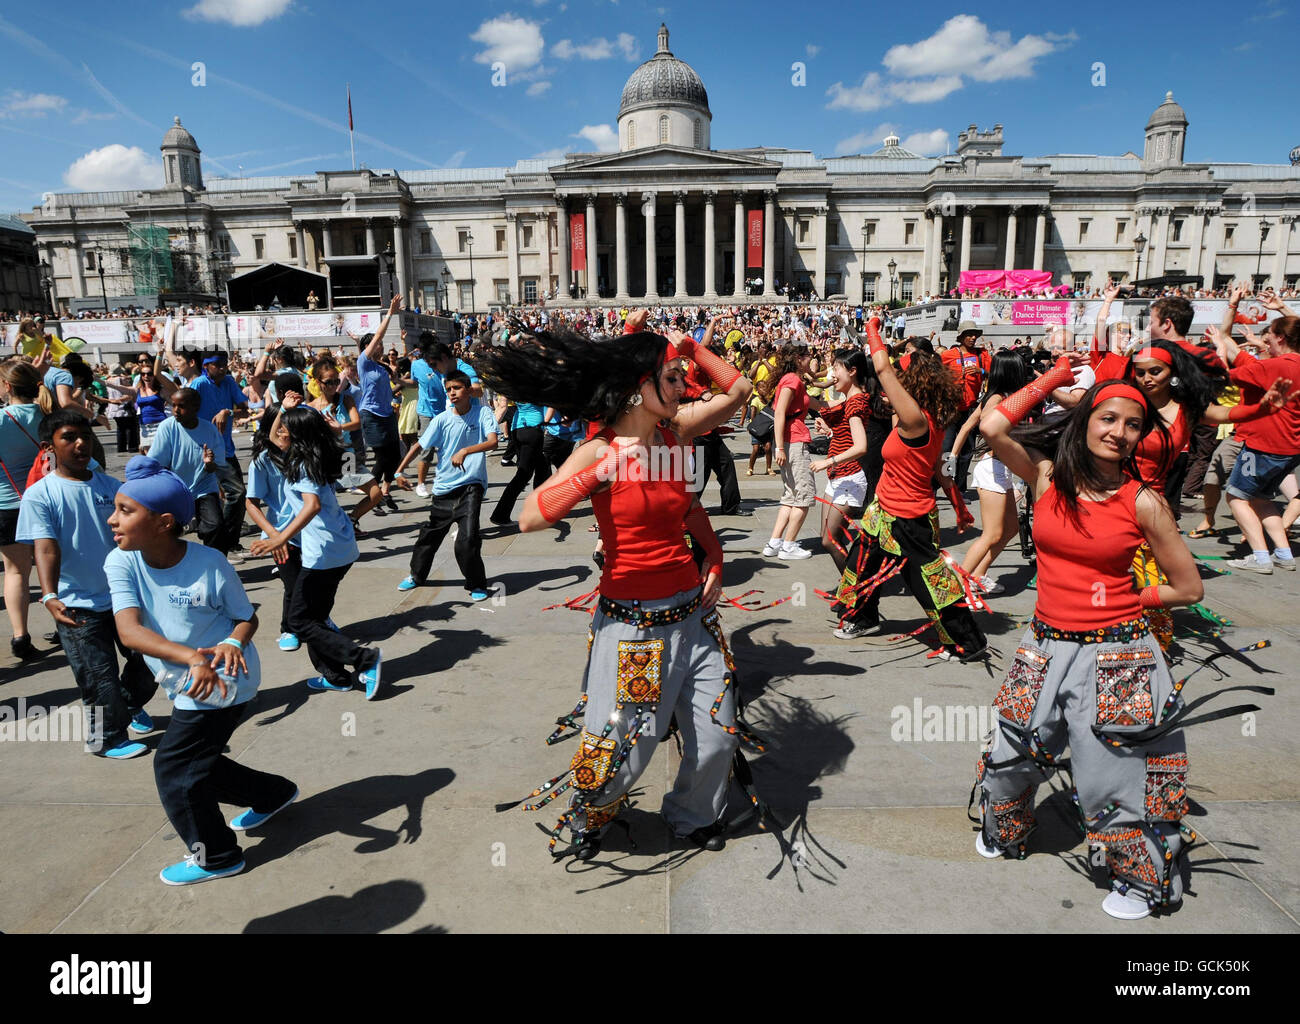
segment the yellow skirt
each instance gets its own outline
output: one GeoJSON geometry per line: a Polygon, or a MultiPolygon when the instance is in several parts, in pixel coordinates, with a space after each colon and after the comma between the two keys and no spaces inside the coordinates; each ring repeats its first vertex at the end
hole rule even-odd
{"type": "MultiPolygon", "coordinates": [[[[1158,586],[1169,581],[1158,565],[1149,546],[1144,542],[1135,552],[1131,570],[1136,585],[1139,591],[1149,586],[1158,586]]],[[[1143,614],[1152,633],[1156,638],[1162,651],[1167,651],[1173,639],[1173,620],[1171,611],[1164,608],[1152,608],[1144,610],[1143,614]]]]}

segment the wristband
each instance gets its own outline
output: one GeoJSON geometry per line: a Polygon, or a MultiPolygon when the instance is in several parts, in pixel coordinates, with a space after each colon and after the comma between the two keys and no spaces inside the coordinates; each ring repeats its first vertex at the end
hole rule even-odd
{"type": "Polygon", "coordinates": [[[1074,382],[1074,373],[1067,357],[1061,356],[1052,369],[1041,377],[1002,401],[994,410],[1005,416],[1014,428],[1030,411],[1057,388],[1074,382]]]}
{"type": "Polygon", "coordinates": [[[868,323],[866,329],[870,354],[874,355],[878,352],[883,353],[888,356],[887,350],[879,334],[880,319],[874,316],[868,323]]]}
{"type": "Polygon", "coordinates": [[[1145,588],[1141,591],[1139,597],[1141,607],[1145,609],[1150,608],[1163,608],[1165,606],[1158,592],[1158,586],[1153,585],[1145,588]]]}
{"type": "Polygon", "coordinates": [[[57,593],[49,593],[44,595],[40,599],[40,604],[45,605],[51,600],[57,599],[57,593]]]}
{"type": "Polygon", "coordinates": [[[239,640],[233,637],[229,637],[223,640],[217,645],[230,645],[235,647],[241,651],[243,650],[243,645],[239,640]]]}

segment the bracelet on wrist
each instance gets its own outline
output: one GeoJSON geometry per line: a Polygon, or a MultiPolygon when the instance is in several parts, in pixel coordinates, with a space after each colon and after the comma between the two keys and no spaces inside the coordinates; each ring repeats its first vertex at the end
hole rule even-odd
{"type": "Polygon", "coordinates": [[[45,606],[49,601],[57,599],[57,593],[47,593],[40,598],[40,603],[45,606]]]}
{"type": "Polygon", "coordinates": [[[234,637],[229,637],[222,640],[218,645],[230,645],[235,647],[241,651],[243,650],[243,643],[234,637]]]}

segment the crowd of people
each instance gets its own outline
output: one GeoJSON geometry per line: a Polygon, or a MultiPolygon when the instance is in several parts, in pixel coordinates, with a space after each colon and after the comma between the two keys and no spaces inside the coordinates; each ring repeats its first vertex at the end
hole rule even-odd
{"type": "Polygon", "coordinates": [[[1231,567],[1264,576],[1296,568],[1288,533],[1300,512],[1295,473],[1300,464],[1300,319],[1280,294],[1256,298],[1276,316],[1257,332],[1234,316],[1247,291],[1233,288],[1223,324],[1191,339],[1192,305],[1180,294],[1152,303],[1147,332],[1107,322],[1118,290],[1110,286],[1090,345],[1057,333],[990,352],[976,323],[960,322],[953,345],[901,332],[882,310],[812,303],[710,309],[526,310],[459,321],[453,344],[399,330],[397,297],[376,330],[341,348],[270,343],[261,354],[185,349],[165,330],[132,365],[92,366],[25,321],[15,355],[0,365],[0,540],[13,654],[25,664],[46,655],[28,633],[32,572],[90,718],[93,752],[111,761],[142,756],[154,724],[144,708],[161,684],[176,705],[153,763],[162,806],[193,855],[161,870],[163,883],[192,885],[243,870],[236,832],[262,824],[298,796],[294,782],[241,765],[222,751],[260,685],[256,615],[237,573],[247,559],[272,558],[283,587],[277,647],[308,652],[312,690],[378,695],[383,687],[383,651],[351,639],[330,618],[339,589],[358,556],[364,516],[397,512],[393,490],[411,490],[430,504],[399,591],[426,584],[438,549],[455,525],[454,556],[471,601],[489,597],[481,524],[489,455],[506,442],[501,465],[515,468],[488,519],[491,527],[545,530],[590,502],[600,589],[582,599],[594,614],[580,702],[565,720],[579,735],[570,767],[521,801],[537,809],[568,793],[551,846],[591,859],[662,739],[676,732],[684,761],[662,811],[676,835],[712,851],[725,845],[729,780],[737,780],[765,823],[770,818],[743,757],[764,744],[745,723],[718,609],[725,552],[701,499],[711,476],[719,478],[718,517],[748,516],[728,435],[748,434],[748,475],[780,475],[782,490],[763,557],[798,561],[826,551],[839,578],[827,593],[836,639],[901,643],[880,607],[889,580],[900,577],[934,630],[933,655],[958,665],[991,655],[978,615],[1003,588],[991,568],[1019,531],[1036,561],[1037,606],[994,701],[998,724],[978,766],[977,852],[988,858],[1025,855],[1038,786],[1060,770],[1066,747],[1082,826],[1106,855],[1114,884],[1102,908],[1131,920],[1180,900],[1186,869],[1184,700],[1171,674],[1172,609],[1199,604],[1205,588],[1177,522],[1183,499],[1203,500],[1204,519],[1190,536],[1213,536],[1223,492],[1247,548],[1231,567]],[[964,500],[974,490],[981,528],[960,560],[941,548],[937,491],[954,507],[960,532],[976,524],[964,500]],[[126,480],[111,477],[96,425],[114,429],[126,480]],[[246,476],[236,430],[252,432],[246,476]],[[218,801],[247,808],[226,822],[218,801]],[[244,549],[246,517],[259,535],[244,549]]]}

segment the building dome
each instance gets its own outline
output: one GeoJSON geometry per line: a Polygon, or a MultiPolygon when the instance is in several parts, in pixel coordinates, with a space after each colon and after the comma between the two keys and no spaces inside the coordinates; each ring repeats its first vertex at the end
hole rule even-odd
{"type": "Polygon", "coordinates": [[[921,159],[920,155],[901,147],[899,137],[892,134],[883,139],[883,148],[870,155],[877,157],[893,159],[921,159]]]}
{"type": "Polygon", "coordinates": [[[176,116],[172,127],[167,131],[159,149],[176,148],[186,148],[197,152],[199,148],[195,139],[191,133],[182,126],[180,117],[176,116]]]}
{"type": "Polygon", "coordinates": [[[1172,91],[1166,93],[1165,101],[1153,112],[1146,126],[1147,131],[1161,126],[1176,125],[1186,127],[1188,123],[1185,111],[1179,104],[1174,101],[1172,91]]]}
{"type": "Polygon", "coordinates": [[[690,65],[673,56],[668,47],[669,34],[665,24],[660,26],[658,50],[652,58],[642,64],[632,73],[623,89],[619,113],[620,118],[629,113],[647,107],[683,106],[695,108],[709,115],[707,92],[701,78],[690,65]]]}

